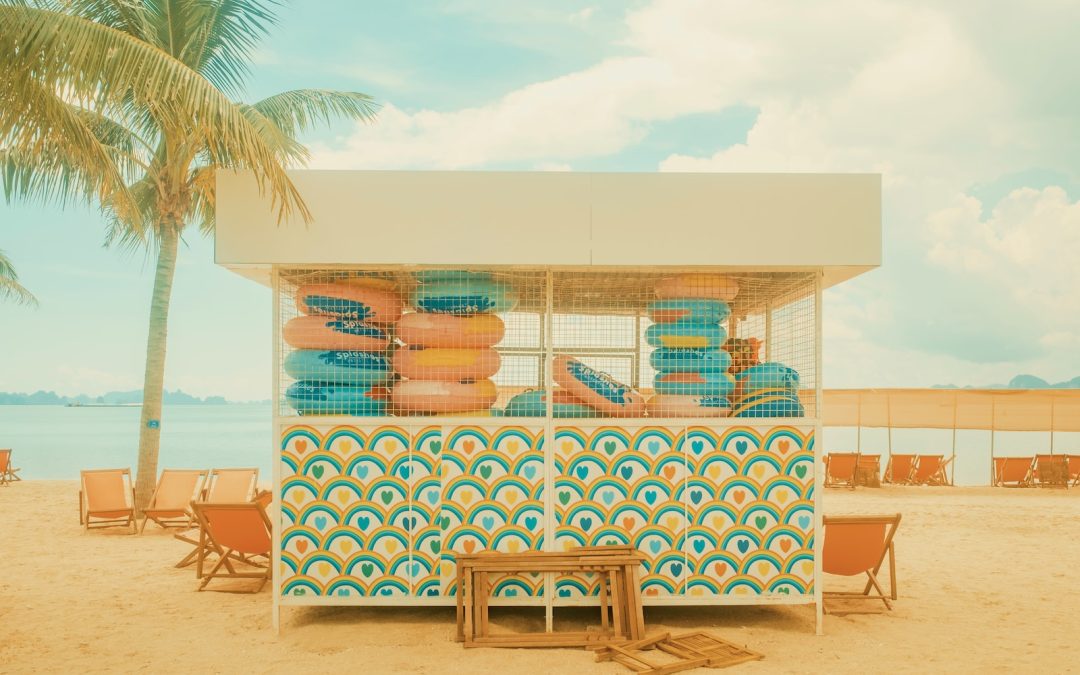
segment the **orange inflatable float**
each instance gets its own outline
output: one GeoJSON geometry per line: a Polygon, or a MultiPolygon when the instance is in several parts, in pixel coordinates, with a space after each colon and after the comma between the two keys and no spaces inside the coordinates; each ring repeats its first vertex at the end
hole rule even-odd
{"type": "Polygon", "coordinates": [[[454,413],[490,409],[497,397],[497,390],[494,382],[488,379],[472,382],[454,382],[423,380],[402,380],[395,384],[392,393],[392,401],[397,410],[407,413],[454,413]]]}
{"type": "Polygon", "coordinates": [[[379,324],[388,324],[396,322],[401,316],[403,307],[402,299],[394,292],[380,288],[353,285],[345,283],[330,283],[326,284],[305,284],[296,291],[296,304],[299,311],[309,315],[327,315],[379,324]]]}
{"type": "Polygon", "coordinates": [[[501,361],[498,351],[492,348],[470,349],[436,348],[400,349],[393,356],[393,368],[401,375],[412,380],[432,380],[447,381],[480,380],[492,377],[500,369],[501,361]]]}
{"type": "Polygon", "coordinates": [[[624,417],[642,416],[645,409],[645,403],[641,394],[629,387],[613,379],[610,375],[594,370],[576,359],[565,356],[556,356],[553,362],[553,377],[556,383],[563,387],[583,403],[611,416],[624,417]]]}
{"type": "Polygon", "coordinates": [[[296,316],[286,323],[282,331],[283,338],[287,344],[299,349],[343,350],[372,352],[385,350],[389,344],[389,334],[375,325],[352,319],[344,319],[327,315],[319,316],[296,316]]]}
{"type": "Polygon", "coordinates": [[[502,340],[505,332],[504,322],[495,314],[477,314],[468,316],[428,313],[410,313],[402,316],[396,327],[398,337],[407,344],[428,347],[451,348],[477,348],[492,347],[502,340]]]}
{"type": "Polygon", "coordinates": [[[655,286],[655,293],[659,299],[714,299],[728,302],[734,299],[739,291],[738,281],[722,275],[690,273],[665,278],[658,281],[655,286]]]}

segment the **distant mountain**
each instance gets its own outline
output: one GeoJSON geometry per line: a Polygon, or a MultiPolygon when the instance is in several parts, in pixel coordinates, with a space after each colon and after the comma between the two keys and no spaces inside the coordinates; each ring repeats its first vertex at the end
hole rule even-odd
{"type": "MultiPolygon", "coordinates": [[[[51,391],[38,391],[31,394],[0,392],[0,405],[137,405],[142,403],[142,390],[111,392],[94,397],[83,394],[75,396],[61,396],[51,391]]],[[[222,405],[233,403],[220,396],[211,396],[204,398],[196,397],[179,390],[164,392],[163,403],[171,405],[222,405]]]]}
{"type": "Polygon", "coordinates": [[[1019,374],[1012,378],[1008,384],[993,384],[976,387],[969,385],[962,387],[953,384],[933,385],[932,388],[945,389],[970,388],[991,389],[1080,389],[1080,375],[1066,381],[1051,384],[1042,378],[1029,374],[1019,374]]]}

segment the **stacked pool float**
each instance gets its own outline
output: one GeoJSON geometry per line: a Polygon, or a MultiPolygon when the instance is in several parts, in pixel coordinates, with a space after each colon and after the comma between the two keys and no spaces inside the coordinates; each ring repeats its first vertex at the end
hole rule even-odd
{"type": "Polygon", "coordinates": [[[771,362],[753,364],[736,375],[738,398],[738,402],[732,414],[736,417],[745,418],[778,417],[802,417],[805,413],[798,394],[800,381],[798,372],[782,363],[771,362]]]}
{"type": "Polygon", "coordinates": [[[518,295],[510,285],[497,280],[489,273],[458,270],[434,270],[415,273],[417,284],[410,301],[416,312],[402,316],[397,328],[398,338],[405,344],[392,356],[393,369],[402,378],[393,385],[392,400],[396,411],[405,414],[453,414],[488,415],[497,397],[497,388],[491,379],[501,367],[500,353],[493,347],[503,338],[506,327],[496,313],[509,312],[517,305],[518,295]]]}
{"type": "Polygon", "coordinates": [[[361,275],[326,283],[302,284],[295,293],[296,306],[301,314],[287,322],[283,328],[283,340],[294,349],[285,357],[283,368],[286,374],[296,380],[286,391],[286,401],[301,415],[341,415],[376,416],[386,414],[390,394],[387,384],[394,375],[388,355],[394,325],[402,315],[403,304],[392,279],[375,275],[361,275]]]}
{"type": "Polygon", "coordinates": [[[735,380],[730,373],[731,357],[722,347],[727,336],[723,324],[731,313],[729,303],[740,291],[737,282],[721,275],[685,274],[659,280],[655,289],[658,300],[649,305],[648,312],[653,323],[646,331],[646,341],[655,348],[649,360],[656,373],[654,384],[655,394],[648,400],[647,409],[651,417],[724,417],[730,414],[732,406],[729,398],[735,389],[735,380]]]}
{"type": "MultiPolygon", "coordinates": [[[[572,357],[561,355],[554,358],[552,366],[553,380],[559,387],[555,389],[552,404],[553,418],[634,417],[643,416],[646,402],[639,392],[613,378],[610,374],[594,369],[572,357]]],[[[541,417],[547,414],[547,402],[546,389],[526,391],[513,397],[508,403],[502,414],[506,416],[541,417]]]]}

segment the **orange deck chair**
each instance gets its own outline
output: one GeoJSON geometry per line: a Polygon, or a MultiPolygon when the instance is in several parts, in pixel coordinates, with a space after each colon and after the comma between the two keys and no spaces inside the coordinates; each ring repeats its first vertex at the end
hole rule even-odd
{"type": "Polygon", "coordinates": [[[205,534],[208,547],[219,555],[218,562],[204,575],[198,590],[204,590],[213,579],[259,579],[258,585],[252,589],[244,591],[227,589],[231,592],[259,592],[270,578],[271,571],[269,566],[253,571],[238,572],[234,566],[235,560],[256,556],[269,556],[272,545],[271,523],[263,505],[257,502],[247,502],[234,504],[194,502],[192,507],[202,530],[205,534]]]}
{"type": "Polygon", "coordinates": [[[1003,487],[1031,487],[1034,461],[1034,457],[994,457],[994,486],[1003,487]]]}
{"type": "Polygon", "coordinates": [[[855,480],[856,484],[861,486],[880,487],[880,454],[858,454],[857,465],[855,480]]]}
{"type": "Polygon", "coordinates": [[[133,535],[136,530],[136,523],[134,507],[134,493],[129,469],[81,470],[81,489],[79,495],[80,522],[86,529],[122,526],[131,526],[133,535]]]}
{"type": "Polygon", "coordinates": [[[1069,477],[1073,486],[1080,486],[1080,455],[1068,455],[1068,465],[1069,477]]]}
{"type": "Polygon", "coordinates": [[[889,459],[883,479],[884,483],[898,484],[905,485],[910,484],[915,471],[917,455],[911,454],[892,454],[889,459]]]}
{"type": "MultiPolygon", "coordinates": [[[[231,468],[229,469],[211,469],[207,478],[205,490],[201,500],[210,503],[245,503],[251,501],[256,494],[258,475],[258,468],[231,468]]],[[[199,527],[194,530],[187,530],[174,535],[176,539],[192,545],[194,549],[177,563],[176,567],[181,568],[199,561],[197,572],[201,578],[202,573],[201,562],[206,553],[212,552],[207,543],[203,530],[199,527]]]]}
{"type": "Polygon", "coordinates": [[[0,485],[7,485],[12,482],[22,480],[17,474],[19,470],[13,467],[12,460],[12,449],[0,449],[0,485]]]}
{"type": "Polygon", "coordinates": [[[855,488],[855,475],[858,464],[858,453],[831,453],[825,456],[825,487],[844,486],[855,488]]]}
{"type": "Polygon", "coordinates": [[[844,576],[857,576],[865,574],[868,580],[862,592],[848,591],[823,592],[825,599],[836,598],[882,601],[887,609],[893,609],[890,600],[897,600],[894,538],[901,519],[901,514],[887,515],[845,516],[827,516],[823,517],[824,537],[822,560],[823,573],[844,576]],[[887,556],[889,566],[889,593],[885,592],[878,579],[878,574],[887,556]]]}
{"type": "Polygon", "coordinates": [[[951,456],[947,461],[943,455],[918,455],[915,469],[911,481],[914,485],[945,486],[949,484],[947,469],[953,460],[951,456]]]}
{"type": "Polygon", "coordinates": [[[202,496],[203,485],[207,475],[206,470],[163,469],[149,505],[144,511],[144,518],[140,529],[140,533],[144,530],[148,521],[152,520],[162,528],[178,527],[189,529],[194,525],[194,517],[190,510],[190,503],[202,496]]]}
{"type": "Polygon", "coordinates": [[[1033,473],[1036,483],[1040,487],[1057,487],[1068,488],[1069,482],[1069,465],[1067,456],[1063,455],[1037,454],[1035,458],[1033,473]]]}

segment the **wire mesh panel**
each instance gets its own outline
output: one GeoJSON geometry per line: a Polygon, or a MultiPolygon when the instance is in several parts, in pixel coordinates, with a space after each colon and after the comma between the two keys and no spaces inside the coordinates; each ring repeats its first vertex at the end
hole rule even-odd
{"type": "Polygon", "coordinates": [[[279,414],[284,415],[546,417],[550,391],[554,418],[812,417],[814,397],[805,394],[816,386],[815,278],[812,272],[699,273],[628,270],[584,271],[383,268],[283,269],[279,277],[280,361],[279,414]],[[552,353],[552,382],[545,382],[545,360],[552,353]]]}

